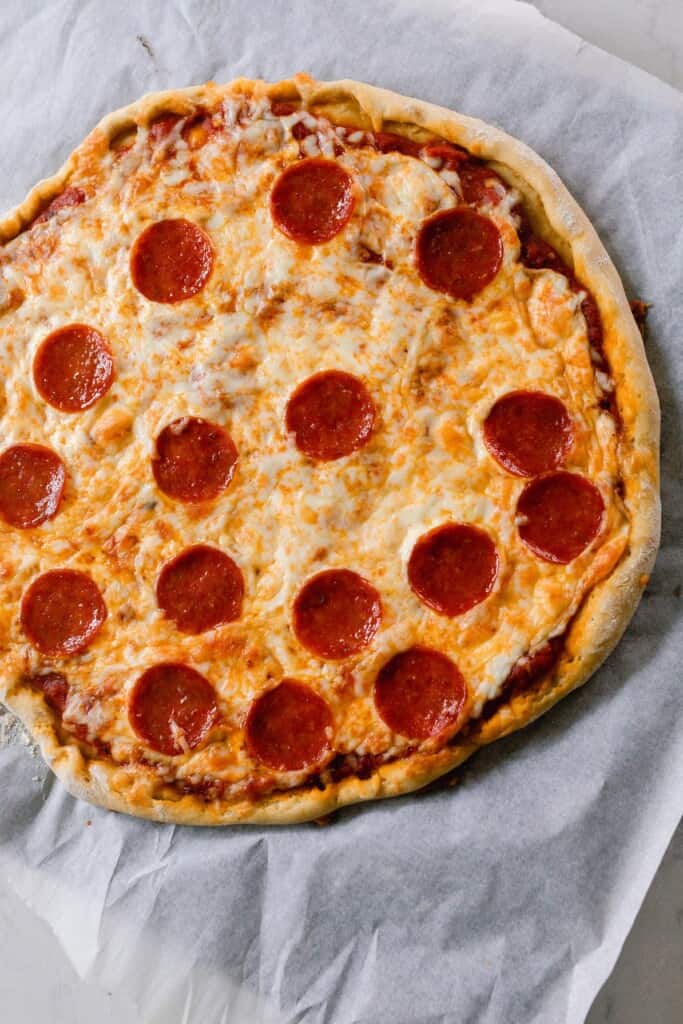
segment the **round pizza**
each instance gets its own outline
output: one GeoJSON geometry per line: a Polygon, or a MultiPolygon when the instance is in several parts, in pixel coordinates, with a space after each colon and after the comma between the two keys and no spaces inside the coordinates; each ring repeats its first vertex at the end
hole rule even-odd
{"type": "Polygon", "coordinates": [[[291,822],[320,817],[343,805],[412,791],[456,767],[479,747],[530,722],[590,676],[617,642],[645,586],[659,540],[658,403],[639,332],[617,274],[590,223],[551,169],[525,145],[475,119],[356,82],[320,83],[304,75],[276,84],[245,80],[150,95],[102,120],[54,177],[42,182],[0,224],[0,531],[0,696],[25,721],[54,771],[73,794],[106,807],[159,820],[200,824],[291,822]]]}

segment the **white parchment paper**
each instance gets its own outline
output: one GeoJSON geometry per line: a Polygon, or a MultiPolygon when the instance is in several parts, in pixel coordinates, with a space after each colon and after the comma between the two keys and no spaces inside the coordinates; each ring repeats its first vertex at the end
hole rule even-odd
{"type": "Polygon", "coordinates": [[[0,867],[18,893],[52,926],[80,973],[131,997],[146,1022],[201,1024],[255,1022],[382,1024],[581,1022],[612,965],[683,809],[682,465],[683,348],[682,213],[683,96],[542,19],[532,8],[508,0],[440,3],[206,2],[179,0],[124,4],[6,0],[0,7],[0,208],[17,203],[36,180],[54,170],[101,116],[151,90],[243,75],[276,79],[304,69],[321,78],[355,77],[444,104],[500,125],[544,154],[588,211],[621,270],[630,295],[653,302],[648,349],[663,405],[664,542],[648,592],[625,639],[593,681],[534,726],[482,753],[461,772],[456,787],[345,811],[332,825],[210,831],[159,826],[96,810],[69,798],[22,741],[0,743],[0,867]]]}

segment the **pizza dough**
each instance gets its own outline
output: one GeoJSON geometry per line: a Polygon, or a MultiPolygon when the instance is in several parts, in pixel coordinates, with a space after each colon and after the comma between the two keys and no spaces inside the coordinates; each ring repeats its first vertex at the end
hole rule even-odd
{"type": "Polygon", "coordinates": [[[461,115],[354,82],[320,83],[300,77],[272,85],[244,80],[149,96],[102,121],[54,178],[42,183],[0,224],[0,363],[5,384],[0,472],[2,699],[26,721],[55,772],[73,794],[117,810],[161,820],[201,824],[292,822],[320,816],[344,804],[412,791],[458,765],[480,746],[532,720],[591,675],[618,640],[642,593],[658,544],[658,406],[641,339],[616,272],[584,214],[541,158],[504,133],[461,115]]]}

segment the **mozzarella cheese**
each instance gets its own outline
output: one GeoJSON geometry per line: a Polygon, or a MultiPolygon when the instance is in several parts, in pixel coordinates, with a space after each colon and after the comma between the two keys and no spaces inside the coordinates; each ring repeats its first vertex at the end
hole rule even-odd
{"type": "MultiPolygon", "coordinates": [[[[251,701],[281,677],[296,677],[321,692],[335,713],[335,750],[392,758],[416,743],[391,733],[375,711],[372,693],[376,673],[391,655],[417,642],[441,650],[455,660],[467,682],[474,717],[496,696],[515,661],[564,629],[598,575],[612,567],[626,544],[628,525],[613,489],[618,476],[614,422],[597,404],[610,379],[596,380],[578,295],[552,270],[531,270],[521,265],[513,189],[497,204],[482,208],[502,233],[504,256],[501,272],[471,302],[455,301],[427,287],[416,271],[413,252],[417,230],[427,216],[457,204],[457,176],[434,161],[375,151],[363,132],[343,131],[303,111],[276,118],[265,102],[248,107],[230,99],[221,112],[225,127],[196,142],[180,120],[161,140],[141,127],[132,146],[82,168],[87,201],[32,227],[7,245],[0,259],[0,294],[14,297],[0,316],[0,408],[3,445],[31,441],[52,446],[68,467],[66,495],[58,516],[34,530],[18,531],[2,523],[0,635],[8,677],[54,668],[66,674],[71,690],[63,721],[110,745],[111,758],[125,765],[139,758],[141,743],[127,719],[127,696],[141,672],[158,661],[183,661],[204,674],[216,689],[223,718],[206,745],[172,759],[144,751],[166,780],[220,779],[228,796],[263,771],[244,748],[243,725],[251,701]],[[542,389],[565,402],[577,436],[568,462],[599,486],[606,505],[605,529],[586,552],[565,567],[540,560],[519,541],[514,508],[525,482],[503,472],[482,443],[482,424],[494,400],[511,389],[542,389]],[[485,601],[457,619],[444,618],[423,605],[407,584],[406,563],[415,540],[424,532],[450,519],[483,527],[494,539],[502,562],[494,591],[485,601]],[[292,602],[304,581],[319,570],[346,567],[369,579],[381,594],[384,613],[380,631],[366,651],[341,663],[319,661],[299,644],[292,631],[292,602]],[[369,445],[337,462],[312,463],[296,449],[284,426],[284,406],[295,387],[312,373],[329,369],[347,370],[367,383],[380,415],[369,445]],[[195,542],[214,544],[240,565],[246,587],[242,618],[197,636],[181,635],[158,609],[154,591],[161,565],[195,542]],[[302,154],[334,156],[341,138],[346,144],[337,159],[354,179],[357,202],[347,227],[326,245],[302,247],[274,229],[269,210],[269,193],[279,172],[302,154]],[[45,659],[29,644],[18,623],[21,596],[36,574],[60,567],[78,568],[92,575],[104,596],[109,616],[92,646],[78,657],[45,659]],[[156,436],[167,423],[184,416],[200,416],[225,426],[240,453],[230,488],[206,510],[172,501],[156,488],[150,462],[156,436]],[[207,231],[217,253],[212,277],[198,297],[170,306],[150,302],[132,286],[129,265],[132,243],[149,224],[168,217],[186,217],[207,231]],[[85,412],[64,415],[40,399],[30,371],[37,347],[49,331],[74,321],[93,325],[109,339],[117,376],[108,395],[85,412]],[[302,122],[311,133],[298,142],[292,130],[302,122]],[[381,254],[383,263],[364,262],[366,250],[381,254]]],[[[282,773],[278,786],[298,785],[302,773],[282,773]]]]}

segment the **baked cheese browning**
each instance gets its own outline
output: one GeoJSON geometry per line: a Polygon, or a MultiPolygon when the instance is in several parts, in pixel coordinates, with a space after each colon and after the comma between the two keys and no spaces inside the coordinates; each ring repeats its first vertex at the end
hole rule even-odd
{"type": "Polygon", "coordinates": [[[298,786],[313,772],[334,771],[335,758],[378,764],[419,751],[435,751],[501,694],[522,660],[555,644],[595,581],[609,573],[627,546],[628,525],[618,493],[617,430],[596,305],[556,257],[529,234],[517,194],[490,168],[454,145],[334,125],[306,110],[229,96],[218,109],[159,120],[105,153],[84,151],[72,184],[4,251],[0,265],[2,424],[7,447],[0,455],[0,526],[3,538],[0,630],[8,673],[42,690],[65,732],[130,770],[145,767],[160,783],[230,799],[298,786]],[[54,620],[27,596],[40,580],[69,573],[90,580],[103,605],[71,604],[54,620]],[[56,373],[40,346],[83,324],[81,377],[70,346],[56,373]],[[31,477],[8,453],[40,447],[52,458],[27,456],[31,477]]]}

